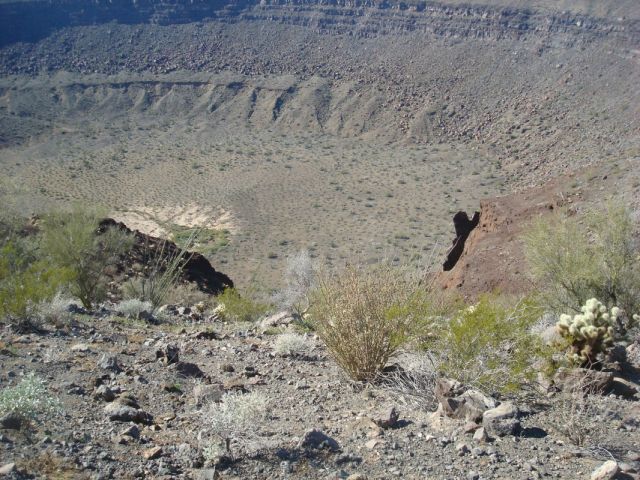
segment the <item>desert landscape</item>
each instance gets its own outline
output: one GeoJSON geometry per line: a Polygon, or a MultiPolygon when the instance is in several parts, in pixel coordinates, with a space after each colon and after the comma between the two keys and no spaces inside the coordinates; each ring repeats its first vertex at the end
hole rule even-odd
{"type": "MultiPolygon", "coordinates": [[[[0,397],[0,478],[432,478],[437,479],[640,478],[639,370],[637,315],[640,203],[640,5],[634,0],[249,1],[227,0],[160,1],[0,0],[0,247],[0,392],[27,386],[42,396],[45,383],[60,399],[42,412],[65,412],[25,423],[15,420],[14,396],[0,397]],[[449,351],[443,331],[455,336],[455,322],[482,322],[472,329],[492,330],[473,314],[486,295],[494,295],[497,349],[510,358],[526,347],[536,374],[508,393],[449,368],[459,352],[449,351]],[[347,351],[356,356],[360,334],[385,327],[381,339],[390,351],[373,376],[350,373],[330,335],[361,301],[385,312],[358,311],[343,335],[357,343],[347,351]],[[260,394],[228,437],[224,456],[211,454],[208,411],[260,394]],[[563,267],[568,280],[537,269],[527,242],[537,218],[552,222],[559,214],[570,220],[534,246],[563,267]],[[588,315],[585,300],[598,296],[604,310],[593,310],[599,334],[586,347],[559,327],[561,314],[588,315]],[[553,329],[570,344],[556,347],[552,364],[566,369],[543,378],[543,354],[517,342],[542,336],[553,329]],[[521,318],[519,307],[540,293],[542,299],[526,331],[501,338],[521,318]],[[599,246],[612,254],[592,269],[568,262],[583,240],[595,264],[599,246]],[[78,217],[94,223],[90,234],[61,214],[81,207],[100,210],[100,220],[84,212],[78,217]],[[86,257],[96,276],[89,292],[77,286],[86,257]],[[375,277],[355,277],[353,291],[339,280],[355,264],[375,277]],[[547,301],[548,290],[567,291],[573,302],[560,307],[547,301]],[[584,356],[569,366],[558,359],[565,353],[584,356]],[[87,248],[83,257],[68,249],[76,244],[87,248]],[[412,324],[385,324],[399,315],[412,324]],[[341,294],[351,300],[336,311],[341,294]],[[604,208],[608,218],[589,217],[604,208]]],[[[463,337],[465,343],[482,346],[483,336],[463,337]]],[[[482,355],[472,357],[474,366],[492,362],[482,355]]]]}

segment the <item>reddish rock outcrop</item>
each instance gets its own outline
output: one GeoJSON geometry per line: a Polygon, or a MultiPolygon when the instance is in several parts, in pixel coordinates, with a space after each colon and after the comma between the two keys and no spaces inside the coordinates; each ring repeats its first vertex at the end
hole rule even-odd
{"type": "Polygon", "coordinates": [[[507,294],[518,294],[531,290],[532,284],[527,272],[521,236],[533,219],[541,215],[548,214],[568,201],[568,197],[562,192],[563,180],[559,179],[543,187],[535,188],[497,198],[481,201],[478,224],[461,243],[458,228],[459,223],[471,226],[474,221],[460,222],[462,216],[458,213],[454,219],[457,237],[444,265],[444,271],[437,275],[436,284],[445,289],[455,289],[467,298],[473,298],[484,292],[498,291],[507,294]],[[459,254],[455,251],[460,242],[463,247],[459,254]]]}

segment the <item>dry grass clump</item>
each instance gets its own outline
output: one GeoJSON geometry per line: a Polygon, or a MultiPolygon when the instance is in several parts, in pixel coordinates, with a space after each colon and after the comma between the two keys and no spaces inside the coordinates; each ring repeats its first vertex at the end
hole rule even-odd
{"type": "Polygon", "coordinates": [[[369,381],[375,378],[402,344],[407,340],[412,324],[425,314],[426,295],[422,287],[402,270],[385,265],[371,268],[349,267],[335,277],[320,276],[317,288],[312,297],[311,320],[318,334],[335,360],[354,381],[369,381]]]}
{"type": "Polygon", "coordinates": [[[267,417],[268,398],[262,394],[255,392],[247,394],[229,392],[224,394],[220,403],[212,403],[202,419],[204,427],[202,434],[214,437],[215,440],[207,444],[203,450],[204,457],[210,463],[214,463],[222,455],[230,455],[232,442],[242,444],[256,437],[258,424],[267,417]]]}
{"type": "Polygon", "coordinates": [[[274,351],[277,355],[286,356],[293,356],[304,355],[313,349],[313,342],[305,335],[294,333],[284,333],[277,336],[274,343],[274,351]]]}

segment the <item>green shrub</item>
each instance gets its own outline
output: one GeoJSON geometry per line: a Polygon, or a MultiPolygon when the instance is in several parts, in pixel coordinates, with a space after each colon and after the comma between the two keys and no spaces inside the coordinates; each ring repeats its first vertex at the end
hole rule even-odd
{"type": "Polygon", "coordinates": [[[16,237],[12,239],[4,239],[4,245],[0,249],[0,318],[10,318],[22,321],[27,321],[31,309],[40,303],[50,299],[71,279],[71,272],[67,269],[55,266],[44,260],[37,260],[35,250],[28,239],[16,237]]]}
{"type": "Polygon", "coordinates": [[[448,319],[441,319],[436,330],[436,336],[423,345],[438,359],[438,369],[446,376],[491,393],[498,392],[514,392],[527,384],[537,373],[539,361],[547,356],[548,352],[540,337],[532,332],[532,328],[540,318],[542,311],[532,300],[523,300],[514,307],[503,306],[496,297],[487,295],[480,298],[477,304],[461,310],[448,319]]]}
{"type": "Polygon", "coordinates": [[[363,270],[351,266],[337,276],[320,276],[317,288],[312,295],[310,315],[313,326],[335,360],[354,381],[372,381],[382,370],[393,355],[408,339],[414,322],[418,321],[424,314],[426,302],[426,294],[422,287],[400,270],[389,266],[380,266],[363,270]]]}
{"type": "MultiPolygon", "coordinates": [[[[588,299],[597,298],[610,308],[618,305],[626,314],[625,319],[632,320],[634,314],[640,313],[640,248],[636,234],[637,227],[629,211],[622,206],[610,204],[604,211],[590,211],[583,218],[563,216],[559,214],[537,221],[525,236],[527,258],[533,275],[550,310],[559,313],[569,310],[579,312],[588,299]]],[[[623,331],[632,325],[619,323],[618,327],[623,331]]]]}
{"type": "Polygon", "coordinates": [[[223,293],[216,297],[218,304],[215,311],[225,320],[235,322],[252,322],[257,320],[269,310],[269,305],[253,300],[247,296],[242,296],[233,288],[226,288],[223,293]]]}
{"type": "Polygon", "coordinates": [[[60,402],[49,393],[43,381],[32,372],[28,375],[17,385],[13,387],[3,389],[0,393],[0,417],[9,414],[15,414],[24,420],[35,420],[60,412],[60,402]]]}
{"type": "Polygon", "coordinates": [[[51,214],[44,220],[43,249],[59,267],[72,272],[70,289],[72,294],[80,300],[85,308],[90,309],[98,302],[104,299],[106,294],[106,283],[104,271],[107,266],[112,263],[131,246],[132,240],[130,236],[117,228],[108,228],[105,232],[98,234],[99,223],[102,217],[98,212],[75,208],[72,212],[51,214]]]}

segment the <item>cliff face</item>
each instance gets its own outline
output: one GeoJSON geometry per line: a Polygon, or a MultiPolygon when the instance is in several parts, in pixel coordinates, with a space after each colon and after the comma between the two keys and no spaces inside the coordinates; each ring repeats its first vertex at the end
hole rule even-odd
{"type": "Polygon", "coordinates": [[[640,21],[637,14],[638,7],[631,7],[627,17],[608,18],[596,17],[571,11],[555,11],[480,5],[452,4],[424,1],[410,2],[379,0],[228,0],[70,0],[40,1],[0,2],[0,46],[23,41],[35,41],[62,27],[101,24],[111,22],[130,24],[150,23],[163,25],[195,22],[208,19],[245,20],[266,20],[285,24],[309,26],[319,31],[367,36],[410,31],[420,31],[445,36],[483,38],[518,38],[524,35],[547,35],[551,33],[565,36],[564,41],[570,43],[608,36],[636,43],[640,37],[640,21]]]}

